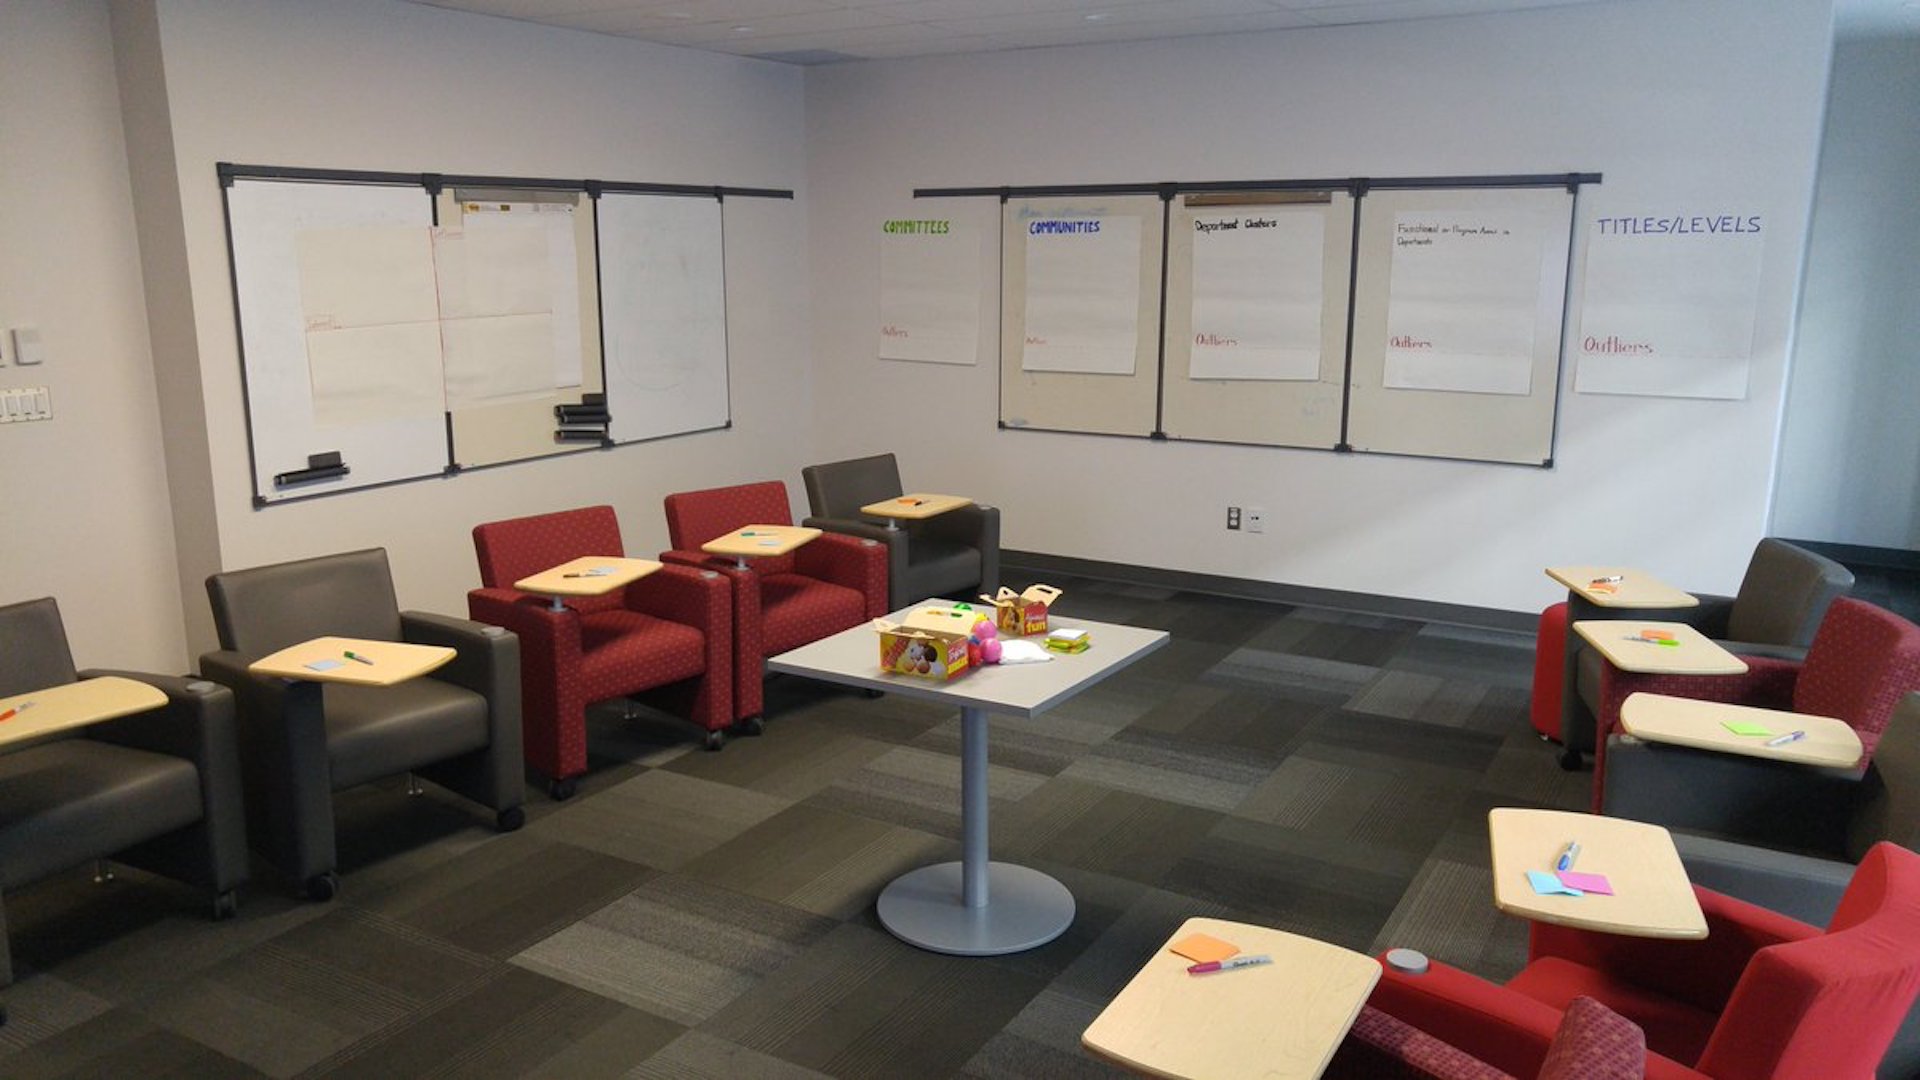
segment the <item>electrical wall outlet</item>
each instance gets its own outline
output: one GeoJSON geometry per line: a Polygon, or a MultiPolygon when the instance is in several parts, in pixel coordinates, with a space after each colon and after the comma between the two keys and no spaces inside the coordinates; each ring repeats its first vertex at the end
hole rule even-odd
{"type": "Polygon", "coordinates": [[[1266,514],[1263,508],[1248,508],[1245,513],[1246,530],[1253,533],[1263,533],[1266,514]]]}
{"type": "Polygon", "coordinates": [[[1239,530],[1241,527],[1241,508],[1236,506],[1231,506],[1227,508],[1227,521],[1226,526],[1228,530],[1239,530]]]}

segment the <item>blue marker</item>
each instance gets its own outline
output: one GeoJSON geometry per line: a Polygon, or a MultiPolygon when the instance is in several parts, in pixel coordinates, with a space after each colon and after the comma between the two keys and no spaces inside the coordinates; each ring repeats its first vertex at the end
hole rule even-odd
{"type": "Polygon", "coordinates": [[[1806,732],[1802,730],[1797,730],[1768,740],[1765,745],[1769,747],[1780,747],[1800,740],[1806,737],[1806,732]]]}
{"type": "Polygon", "coordinates": [[[1556,871],[1561,872],[1571,870],[1579,852],[1579,844],[1575,841],[1569,842],[1557,861],[1556,866],[1556,871]]]}

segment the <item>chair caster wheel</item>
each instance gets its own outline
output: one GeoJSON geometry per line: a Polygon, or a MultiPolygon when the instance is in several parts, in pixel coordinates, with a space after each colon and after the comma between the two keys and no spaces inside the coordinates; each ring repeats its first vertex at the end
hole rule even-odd
{"type": "Polygon", "coordinates": [[[705,735],[704,747],[707,751],[714,752],[720,751],[726,743],[726,733],[721,730],[712,730],[705,735]]]}
{"type": "Polygon", "coordinates": [[[862,690],[862,693],[865,698],[870,700],[880,698],[884,696],[884,691],[876,689],[867,688],[862,690]]]}
{"type": "Polygon", "coordinates": [[[496,827],[498,832],[507,833],[517,831],[525,824],[525,813],[522,807],[516,806],[499,811],[496,816],[496,827]]]}
{"type": "Polygon", "coordinates": [[[555,801],[564,801],[571,798],[577,792],[577,780],[573,778],[566,778],[551,781],[548,789],[550,797],[555,801]]]}
{"type": "Polygon", "coordinates": [[[0,1026],[4,1026],[7,1022],[8,1017],[6,1008],[4,1006],[0,1006],[0,1026]]]}
{"type": "Polygon", "coordinates": [[[1582,764],[1582,756],[1579,751],[1571,749],[1563,749],[1557,759],[1560,767],[1566,771],[1578,771],[1582,764]]]}
{"type": "Polygon", "coordinates": [[[742,734],[755,737],[763,735],[765,730],[765,723],[763,717],[756,715],[739,721],[735,726],[736,730],[742,734]]]}
{"type": "Polygon", "coordinates": [[[213,899],[212,916],[215,921],[224,921],[234,918],[237,914],[237,894],[233,889],[217,894],[213,899]]]}
{"type": "Polygon", "coordinates": [[[329,871],[308,879],[305,884],[305,892],[308,898],[317,901],[329,901],[335,897],[339,888],[339,880],[337,874],[329,871]]]}

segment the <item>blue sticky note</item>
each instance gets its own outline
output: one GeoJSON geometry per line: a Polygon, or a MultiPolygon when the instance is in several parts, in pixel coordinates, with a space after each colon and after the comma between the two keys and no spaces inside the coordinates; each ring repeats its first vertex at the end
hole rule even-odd
{"type": "Polygon", "coordinates": [[[342,661],[336,659],[326,658],[307,663],[303,666],[310,670],[317,671],[325,671],[334,669],[342,666],[342,661]]]}
{"type": "Polygon", "coordinates": [[[1553,872],[1528,870],[1526,874],[1530,884],[1538,895],[1557,895],[1580,896],[1584,895],[1583,891],[1564,884],[1553,872]]]}

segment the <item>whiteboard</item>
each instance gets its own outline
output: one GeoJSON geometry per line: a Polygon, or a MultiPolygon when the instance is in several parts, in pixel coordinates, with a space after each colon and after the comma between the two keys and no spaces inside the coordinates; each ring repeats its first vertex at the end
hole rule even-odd
{"type": "Polygon", "coordinates": [[[438,225],[434,231],[448,415],[455,463],[466,468],[542,457],[577,450],[582,444],[556,441],[555,405],[580,403],[583,394],[600,392],[603,384],[594,253],[595,202],[582,191],[448,186],[437,197],[438,225]]]}
{"type": "Polygon", "coordinates": [[[1184,194],[1173,202],[1169,227],[1165,346],[1166,366],[1163,429],[1170,438],[1332,449],[1339,441],[1345,376],[1344,367],[1354,199],[1345,191],[1184,194]]]}
{"type": "Polygon", "coordinates": [[[1157,420],[1160,270],[1164,231],[1161,199],[1153,195],[1008,199],[1003,210],[1002,283],[1001,421],[1004,426],[1080,432],[1151,435],[1157,420]]]}
{"type": "Polygon", "coordinates": [[[318,493],[441,474],[449,464],[437,323],[432,301],[431,200],[421,186],[235,178],[225,193],[247,406],[251,422],[252,470],[256,501],[266,503],[318,493]],[[307,468],[310,456],[336,451],[349,470],[345,475],[306,482],[276,483],[275,477],[307,468]]]}
{"type": "Polygon", "coordinates": [[[612,418],[610,436],[619,443],[725,427],[730,421],[722,199],[711,196],[606,191],[598,201],[601,315],[605,336],[607,404],[612,418]]]}
{"type": "Polygon", "coordinates": [[[1355,450],[1535,465],[1551,464],[1563,334],[1568,254],[1575,196],[1564,188],[1371,190],[1362,202],[1353,324],[1348,441],[1355,450]]]}

